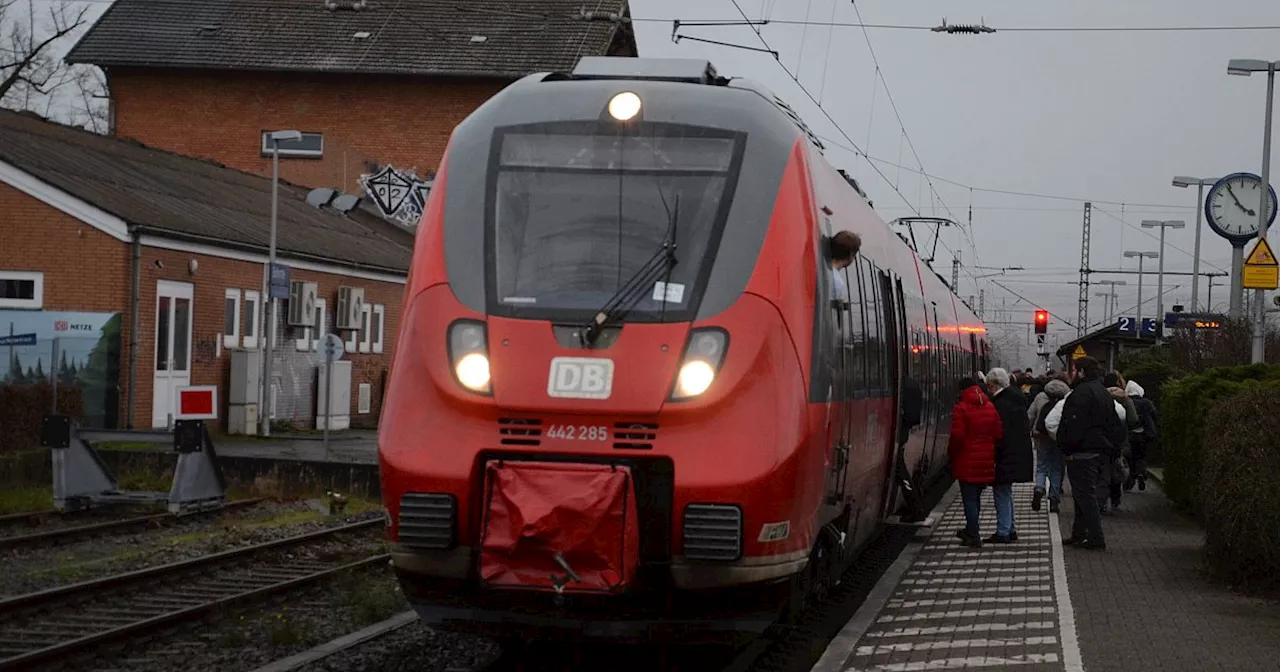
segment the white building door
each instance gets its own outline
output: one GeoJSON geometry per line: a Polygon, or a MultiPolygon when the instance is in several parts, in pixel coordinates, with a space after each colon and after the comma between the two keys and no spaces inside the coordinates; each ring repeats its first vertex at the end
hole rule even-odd
{"type": "Polygon", "coordinates": [[[193,285],[187,283],[160,280],[157,284],[157,299],[155,329],[154,384],[153,409],[153,428],[169,428],[170,417],[175,411],[176,389],[190,384],[193,285]]]}

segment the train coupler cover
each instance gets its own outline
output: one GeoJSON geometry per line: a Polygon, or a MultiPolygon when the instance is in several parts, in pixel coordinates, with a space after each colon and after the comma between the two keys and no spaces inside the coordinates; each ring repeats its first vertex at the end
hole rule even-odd
{"type": "Polygon", "coordinates": [[[564,593],[614,594],[622,592],[633,582],[639,560],[639,530],[634,480],[627,466],[592,464],[489,460],[486,464],[484,520],[480,559],[480,575],[484,585],[494,588],[516,588],[564,593]]]}

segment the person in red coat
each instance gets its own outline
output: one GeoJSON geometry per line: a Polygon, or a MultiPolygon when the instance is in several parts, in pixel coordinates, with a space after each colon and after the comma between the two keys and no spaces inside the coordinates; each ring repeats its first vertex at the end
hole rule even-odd
{"type": "Polygon", "coordinates": [[[982,547],[979,525],[981,495],[984,488],[994,482],[996,475],[996,445],[1003,437],[1003,424],[994,404],[974,378],[965,378],[959,382],[960,396],[953,409],[948,452],[951,473],[960,485],[967,527],[957,533],[965,546],[982,547]]]}

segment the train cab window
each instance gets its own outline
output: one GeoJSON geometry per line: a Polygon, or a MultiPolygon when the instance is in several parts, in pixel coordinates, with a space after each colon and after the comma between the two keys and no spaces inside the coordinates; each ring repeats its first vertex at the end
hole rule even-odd
{"type": "Polygon", "coordinates": [[[632,282],[643,282],[626,317],[628,321],[679,321],[691,319],[704,289],[717,251],[741,161],[743,134],[723,130],[662,123],[641,123],[626,131],[593,122],[553,122],[497,129],[490,168],[487,237],[491,313],[541,319],[587,319],[632,282]],[[676,244],[671,259],[663,251],[670,240],[676,244]]]}

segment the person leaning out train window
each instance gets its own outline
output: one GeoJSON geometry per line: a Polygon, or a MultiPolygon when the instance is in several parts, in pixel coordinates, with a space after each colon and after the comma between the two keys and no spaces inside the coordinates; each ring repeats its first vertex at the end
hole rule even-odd
{"type": "Polygon", "coordinates": [[[852,264],[854,258],[860,250],[861,241],[859,235],[846,231],[840,231],[830,239],[829,248],[835,299],[843,303],[848,303],[850,299],[848,288],[844,279],[844,275],[841,271],[852,264]]]}

